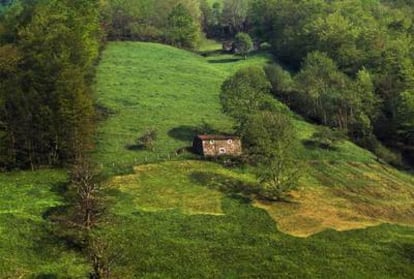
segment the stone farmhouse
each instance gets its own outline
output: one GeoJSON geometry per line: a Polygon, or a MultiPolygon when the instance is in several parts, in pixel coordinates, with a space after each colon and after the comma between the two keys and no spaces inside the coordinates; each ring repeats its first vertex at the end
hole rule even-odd
{"type": "Polygon", "coordinates": [[[198,135],[194,138],[193,145],[193,149],[195,153],[208,157],[213,157],[226,155],[231,156],[238,156],[242,154],[242,147],[240,138],[235,136],[219,135],[198,135]]]}

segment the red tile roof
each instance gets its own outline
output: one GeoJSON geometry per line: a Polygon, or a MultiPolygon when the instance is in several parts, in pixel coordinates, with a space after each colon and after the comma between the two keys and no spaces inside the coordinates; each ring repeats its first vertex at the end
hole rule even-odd
{"type": "Polygon", "coordinates": [[[235,139],[239,139],[239,137],[230,135],[197,135],[196,137],[202,140],[222,140],[235,139]]]}

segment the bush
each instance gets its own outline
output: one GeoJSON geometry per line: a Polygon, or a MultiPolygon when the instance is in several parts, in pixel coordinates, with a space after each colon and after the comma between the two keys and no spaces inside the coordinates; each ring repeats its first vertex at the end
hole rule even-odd
{"type": "Polygon", "coordinates": [[[144,148],[149,150],[154,151],[154,144],[157,137],[157,132],[155,129],[151,128],[149,129],[147,129],[147,130],[142,136],[138,137],[136,141],[138,145],[142,145],[144,148]]]}
{"type": "Polygon", "coordinates": [[[377,160],[386,162],[387,163],[396,167],[400,167],[403,166],[402,158],[401,154],[393,151],[389,149],[379,142],[378,141],[375,148],[373,151],[376,156],[377,156],[377,160]]]}
{"type": "Polygon", "coordinates": [[[271,44],[267,42],[264,42],[260,44],[259,47],[260,50],[266,50],[266,51],[271,49],[271,44]]]}
{"type": "Polygon", "coordinates": [[[346,138],[345,134],[340,130],[322,126],[318,128],[316,132],[314,132],[311,138],[312,141],[317,144],[321,147],[327,149],[331,149],[341,142],[343,142],[346,138]]]}
{"type": "Polygon", "coordinates": [[[293,90],[294,84],[293,80],[289,72],[283,69],[280,65],[276,64],[272,64],[265,67],[265,72],[271,84],[273,94],[277,96],[284,97],[284,95],[289,94],[287,93],[293,90]]]}
{"type": "Polygon", "coordinates": [[[294,158],[295,144],[297,140],[295,129],[290,117],[285,114],[276,112],[262,111],[250,116],[245,126],[242,134],[245,146],[248,150],[248,154],[254,165],[257,165],[256,174],[261,187],[259,194],[262,198],[273,201],[285,200],[289,192],[297,187],[302,169],[300,165],[294,158]]]}
{"type": "Polygon", "coordinates": [[[253,43],[251,38],[247,33],[239,32],[235,37],[234,43],[236,52],[237,53],[241,55],[246,59],[247,55],[253,48],[253,43]]]}

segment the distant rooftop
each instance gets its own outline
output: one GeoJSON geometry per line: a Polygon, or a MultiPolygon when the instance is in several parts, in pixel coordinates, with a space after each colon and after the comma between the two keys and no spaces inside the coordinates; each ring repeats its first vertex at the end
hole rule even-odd
{"type": "Polygon", "coordinates": [[[239,137],[232,135],[197,135],[196,137],[202,140],[222,140],[235,139],[239,139],[239,137]]]}

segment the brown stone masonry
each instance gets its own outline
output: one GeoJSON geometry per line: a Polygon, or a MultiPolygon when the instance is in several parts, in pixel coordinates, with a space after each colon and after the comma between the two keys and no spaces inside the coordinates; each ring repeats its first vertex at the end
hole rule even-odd
{"type": "Polygon", "coordinates": [[[238,156],[242,154],[242,148],[240,138],[235,136],[215,135],[199,135],[194,138],[193,145],[193,150],[197,153],[204,156],[209,157],[221,156],[223,155],[238,156]]]}

